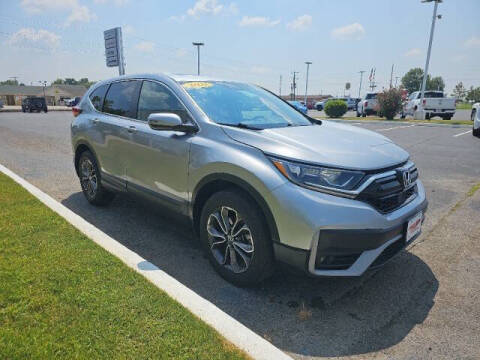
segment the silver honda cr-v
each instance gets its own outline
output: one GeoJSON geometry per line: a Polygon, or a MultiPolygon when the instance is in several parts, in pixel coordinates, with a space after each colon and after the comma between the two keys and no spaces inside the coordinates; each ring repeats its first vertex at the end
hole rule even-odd
{"type": "Polygon", "coordinates": [[[304,115],[275,95],[260,87],[239,82],[189,76],[151,75],[134,75],[115,78],[95,84],[73,110],[75,117],[71,127],[75,166],[85,197],[93,205],[104,205],[111,201],[115,193],[126,192],[155,200],[174,212],[189,217],[214,268],[226,279],[238,285],[257,283],[271,275],[276,261],[286,264],[315,276],[358,276],[368,270],[382,265],[415,239],[420,232],[427,205],[424,188],[418,177],[418,172],[408,153],[383,136],[373,132],[333,122],[316,120],[304,115]]]}

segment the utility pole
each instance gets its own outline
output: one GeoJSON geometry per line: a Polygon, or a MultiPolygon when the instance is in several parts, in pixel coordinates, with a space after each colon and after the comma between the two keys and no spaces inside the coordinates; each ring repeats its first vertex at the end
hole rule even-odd
{"type": "Polygon", "coordinates": [[[392,64],[391,72],[390,81],[390,89],[392,88],[393,82],[393,78],[394,64],[392,64]]]}
{"type": "Polygon", "coordinates": [[[279,88],[279,95],[281,98],[282,83],[282,75],[280,75],[279,88]]]}
{"type": "Polygon", "coordinates": [[[193,42],[192,44],[195,46],[197,46],[197,75],[200,75],[200,46],[202,46],[205,44],[202,42],[193,42]]]}
{"type": "Polygon", "coordinates": [[[360,97],[362,85],[363,73],[366,71],[362,70],[360,72],[359,70],[360,76],[360,81],[358,94],[358,98],[362,97],[361,96],[360,97]]]}
{"type": "MultiPolygon", "coordinates": [[[[437,16],[437,12],[438,4],[443,1],[441,0],[422,0],[422,2],[430,2],[434,1],[435,2],[433,12],[431,28],[428,48],[426,61],[424,71],[423,79],[422,83],[421,92],[420,106],[422,106],[422,110],[423,110],[423,106],[424,94],[426,86],[426,83],[428,75],[428,70],[433,40],[433,38],[437,16]]],[[[441,17],[439,14],[439,18],[441,17]]]]}
{"type": "Polygon", "coordinates": [[[309,66],[313,63],[309,61],[305,62],[306,66],[307,64],[306,79],[306,83],[305,94],[304,101],[306,107],[307,105],[307,101],[308,85],[309,68],[309,66]]]}
{"type": "Polygon", "coordinates": [[[397,75],[395,78],[395,88],[397,88],[397,83],[399,78],[397,75]]]}
{"type": "Polygon", "coordinates": [[[293,78],[292,87],[293,99],[295,102],[296,98],[296,74],[300,73],[297,71],[293,71],[293,78]]]}

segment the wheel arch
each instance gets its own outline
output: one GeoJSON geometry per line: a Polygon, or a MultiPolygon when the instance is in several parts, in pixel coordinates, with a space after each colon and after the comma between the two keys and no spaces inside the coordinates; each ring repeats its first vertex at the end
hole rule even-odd
{"type": "Polygon", "coordinates": [[[78,174],[78,163],[80,159],[81,154],[86,151],[90,151],[93,155],[97,161],[98,165],[99,164],[99,160],[95,152],[92,147],[87,142],[83,141],[78,141],[75,146],[74,159],[74,165],[77,176],[78,174]]]}
{"type": "Polygon", "coordinates": [[[199,225],[201,210],[208,199],[211,196],[216,192],[231,188],[240,190],[249,196],[260,208],[265,218],[270,236],[273,242],[279,242],[278,230],[272,213],[267,203],[260,193],[251,185],[244,180],[233,175],[222,173],[208,175],[199,182],[192,193],[192,201],[190,202],[189,215],[192,221],[195,233],[199,235],[199,225]]]}

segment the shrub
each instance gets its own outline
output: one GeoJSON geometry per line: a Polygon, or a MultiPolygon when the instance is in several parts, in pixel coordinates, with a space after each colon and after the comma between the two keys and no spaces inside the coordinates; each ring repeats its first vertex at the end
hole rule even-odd
{"type": "Polygon", "coordinates": [[[348,110],[346,101],[341,100],[328,100],[325,105],[324,110],[327,115],[332,118],[342,117],[347,111],[348,110]]]}
{"type": "Polygon", "coordinates": [[[377,114],[382,117],[385,117],[390,120],[394,119],[395,115],[402,109],[402,94],[401,90],[394,88],[385,90],[381,93],[379,93],[377,97],[379,109],[377,114]]]}

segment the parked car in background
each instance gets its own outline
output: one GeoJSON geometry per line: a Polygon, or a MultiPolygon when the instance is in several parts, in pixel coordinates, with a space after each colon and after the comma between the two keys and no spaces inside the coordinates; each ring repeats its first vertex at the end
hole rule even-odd
{"type": "Polygon", "coordinates": [[[0,108],[3,108],[3,102],[4,101],[0,100],[0,108]]]}
{"type": "Polygon", "coordinates": [[[473,136],[480,137],[480,103],[476,103],[472,105],[471,119],[473,120],[472,131],[473,136]]]}
{"type": "Polygon", "coordinates": [[[304,104],[303,102],[297,101],[289,101],[287,102],[296,108],[296,109],[306,115],[308,113],[308,109],[307,108],[304,104]]]}
{"type": "Polygon", "coordinates": [[[371,92],[366,94],[365,94],[364,98],[358,102],[356,112],[356,116],[358,117],[363,116],[361,117],[365,117],[368,115],[376,115],[378,111],[378,102],[377,97],[378,93],[376,92],[371,92]]]}
{"type": "Polygon", "coordinates": [[[329,99],[324,99],[326,100],[319,101],[314,104],[314,108],[319,111],[322,111],[324,108],[325,102],[329,99]]]}
{"type": "Polygon", "coordinates": [[[80,102],[81,98],[82,97],[76,97],[74,98],[68,99],[64,101],[66,106],[71,107],[75,106],[80,102]]]}
{"type": "Polygon", "coordinates": [[[275,261],[286,263],[312,276],[359,276],[368,270],[380,267],[414,241],[420,233],[427,206],[426,195],[415,165],[407,152],[382,135],[365,129],[329,121],[314,120],[303,115],[272,93],[257,86],[234,81],[211,79],[207,77],[163,75],[129,75],[95,83],[73,110],[75,117],[70,127],[75,167],[85,197],[92,205],[107,205],[119,191],[153,200],[190,220],[209,261],[221,276],[236,285],[252,285],[273,274],[275,261]]]}
{"type": "Polygon", "coordinates": [[[48,110],[45,98],[41,97],[27,97],[22,100],[22,106],[21,104],[22,112],[31,112],[35,111],[39,112],[43,111],[46,113],[48,110]]]}
{"type": "Polygon", "coordinates": [[[425,112],[425,119],[429,119],[435,116],[438,116],[445,120],[449,120],[454,116],[456,109],[456,99],[452,97],[450,98],[445,97],[444,91],[425,91],[423,102],[424,105],[420,104],[421,98],[421,92],[419,91],[411,93],[404,105],[402,110],[401,117],[404,118],[407,116],[414,116],[416,111],[423,108],[425,112]]]}

